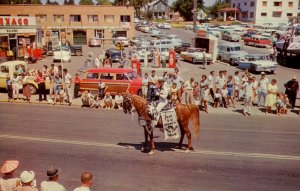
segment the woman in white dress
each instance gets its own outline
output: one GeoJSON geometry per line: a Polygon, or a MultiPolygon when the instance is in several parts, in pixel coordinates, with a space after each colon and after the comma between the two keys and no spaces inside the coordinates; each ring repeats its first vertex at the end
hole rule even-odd
{"type": "Polygon", "coordinates": [[[268,86],[268,93],[266,99],[266,113],[270,113],[273,106],[275,106],[276,100],[276,94],[278,90],[277,84],[276,83],[276,79],[272,79],[271,83],[268,86]]]}

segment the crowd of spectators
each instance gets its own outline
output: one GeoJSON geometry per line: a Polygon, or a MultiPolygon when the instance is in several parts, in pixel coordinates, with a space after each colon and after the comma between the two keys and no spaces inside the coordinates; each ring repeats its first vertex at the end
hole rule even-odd
{"type": "MultiPolygon", "coordinates": [[[[299,86],[295,76],[285,84],[286,92],[279,92],[276,79],[269,80],[263,71],[259,79],[250,74],[247,70],[241,73],[237,70],[233,76],[228,74],[226,70],[220,70],[216,76],[215,71],[210,72],[209,76],[202,75],[200,81],[198,81],[193,77],[186,81],[181,77],[178,69],[175,69],[174,73],[169,73],[165,72],[162,77],[164,78],[165,84],[169,89],[169,96],[172,103],[180,102],[181,103],[191,104],[192,103],[198,105],[200,110],[202,110],[208,113],[209,106],[216,108],[222,107],[225,108],[231,107],[236,108],[236,103],[241,101],[244,107],[242,111],[243,115],[252,115],[252,107],[255,106],[266,113],[273,113],[279,115],[283,115],[287,114],[287,107],[294,109],[297,93],[299,89],[299,86]]],[[[159,77],[156,74],[155,70],[152,70],[150,77],[147,72],[143,76],[142,84],[143,82],[143,96],[149,100],[156,83],[159,77]]]]}
{"type": "MultiPolygon", "coordinates": [[[[24,170],[18,178],[15,174],[15,172],[20,162],[16,160],[9,160],[5,161],[0,170],[1,174],[0,183],[0,191],[57,191],[66,191],[65,187],[59,183],[60,170],[51,166],[46,172],[48,179],[41,182],[39,187],[34,173],[35,172],[24,170]]],[[[81,185],[73,190],[76,191],[89,191],[93,181],[92,182],[93,177],[92,173],[88,172],[83,172],[81,175],[81,185]]]]}

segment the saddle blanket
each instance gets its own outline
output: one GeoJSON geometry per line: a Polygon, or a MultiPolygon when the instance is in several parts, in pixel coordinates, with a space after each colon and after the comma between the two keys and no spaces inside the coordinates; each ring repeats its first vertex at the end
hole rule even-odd
{"type": "Polygon", "coordinates": [[[181,133],[179,125],[177,119],[176,112],[174,108],[171,109],[166,111],[162,111],[161,114],[162,121],[164,132],[165,137],[164,141],[166,141],[168,139],[176,139],[180,137],[181,135],[181,133]]]}

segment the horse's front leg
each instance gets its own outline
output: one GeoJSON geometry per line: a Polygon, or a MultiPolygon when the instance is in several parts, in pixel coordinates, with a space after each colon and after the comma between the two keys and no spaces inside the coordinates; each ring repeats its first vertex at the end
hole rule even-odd
{"type": "Polygon", "coordinates": [[[146,128],[148,127],[144,126],[144,136],[145,140],[144,144],[141,149],[142,152],[146,150],[145,149],[147,148],[148,141],[148,138],[149,134],[146,128]]]}
{"type": "Polygon", "coordinates": [[[151,151],[147,154],[152,155],[154,154],[155,146],[154,140],[153,136],[154,138],[153,134],[153,130],[152,128],[150,135],[151,149],[151,151]]]}

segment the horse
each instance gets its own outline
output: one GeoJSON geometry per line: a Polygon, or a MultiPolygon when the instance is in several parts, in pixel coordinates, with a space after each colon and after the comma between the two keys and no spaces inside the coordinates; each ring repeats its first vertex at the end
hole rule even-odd
{"type": "MultiPolygon", "coordinates": [[[[182,149],[182,144],[185,134],[188,139],[188,146],[186,152],[194,150],[192,146],[191,134],[188,127],[190,119],[192,119],[192,123],[196,137],[198,138],[199,136],[200,127],[199,110],[198,106],[191,104],[186,105],[181,103],[176,103],[175,108],[176,113],[181,133],[181,137],[179,142],[176,147],[178,149],[182,149]]],[[[144,133],[145,141],[141,151],[145,151],[148,143],[148,137],[150,138],[151,146],[151,150],[149,153],[150,155],[154,154],[155,146],[153,135],[153,128],[151,128],[151,122],[152,118],[148,111],[148,103],[146,99],[137,95],[131,95],[129,99],[126,95],[124,98],[123,107],[125,113],[131,113],[132,105],[133,105],[135,109],[138,114],[138,117],[143,119],[146,121],[146,125],[144,125],[144,133]]],[[[162,127],[160,123],[158,123],[158,127],[162,127]]]]}

